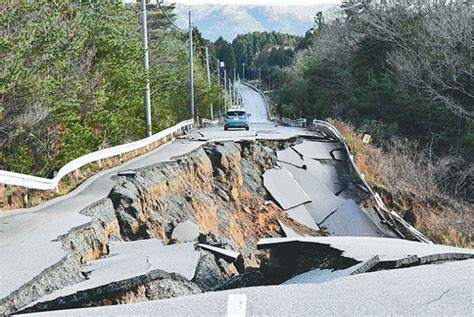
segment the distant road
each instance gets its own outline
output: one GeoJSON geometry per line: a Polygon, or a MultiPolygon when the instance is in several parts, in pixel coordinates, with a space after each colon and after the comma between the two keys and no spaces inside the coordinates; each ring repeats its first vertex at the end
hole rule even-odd
{"type": "Polygon", "coordinates": [[[249,120],[250,124],[271,124],[272,122],[268,120],[268,118],[265,104],[263,99],[258,92],[242,84],[238,84],[237,86],[241,93],[244,102],[244,106],[246,110],[251,116],[249,120]]]}

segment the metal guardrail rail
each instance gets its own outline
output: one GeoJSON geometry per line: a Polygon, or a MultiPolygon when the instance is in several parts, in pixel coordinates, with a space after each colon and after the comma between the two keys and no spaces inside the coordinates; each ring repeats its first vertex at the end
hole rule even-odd
{"type": "Polygon", "coordinates": [[[271,115],[267,98],[263,92],[256,87],[248,83],[242,81],[241,83],[252,89],[256,91],[261,95],[264,100],[265,105],[268,119],[271,121],[274,121],[274,119],[271,115]]]}
{"type": "Polygon", "coordinates": [[[190,127],[194,124],[194,120],[190,119],[179,123],[176,125],[159,132],[147,138],[130,143],[124,144],[90,153],[73,160],[62,167],[54,178],[50,179],[18,173],[0,170],[0,184],[13,185],[19,186],[31,189],[49,190],[57,188],[59,181],[68,174],[77,170],[87,164],[133,151],[146,147],[153,143],[170,136],[180,130],[190,127]]]}
{"type": "Polygon", "coordinates": [[[303,118],[293,120],[288,118],[281,118],[281,124],[283,125],[295,127],[307,127],[307,119],[303,118]]]}
{"type": "Polygon", "coordinates": [[[434,243],[419,231],[407,222],[397,213],[388,209],[381,198],[379,194],[373,190],[366,180],[364,174],[360,172],[355,163],[354,158],[349,149],[347,145],[344,141],[343,135],[338,131],[336,127],[325,121],[317,120],[316,119],[312,121],[314,125],[323,127],[327,129],[344,145],[349,157],[352,166],[359,178],[370,193],[373,197],[379,209],[382,210],[393,217],[396,221],[413,235],[417,239],[422,242],[433,244],[434,243]]]}

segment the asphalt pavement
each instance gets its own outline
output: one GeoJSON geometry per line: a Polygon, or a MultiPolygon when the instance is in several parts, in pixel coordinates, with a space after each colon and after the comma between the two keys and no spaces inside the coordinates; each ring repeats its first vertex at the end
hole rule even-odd
{"type": "MultiPolygon", "coordinates": [[[[96,315],[107,316],[144,315],[148,316],[219,315],[328,315],[445,314],[472,315],[473,260],[457,262],[345,276],[329,281],[325,278],[304,276],[293,281],[292,285],[256,287],[133,304],[42,313],[37,315],[52,316],[87,316],[96,315]],[[316,281],[327,281],[323,283],[312,283],[316,281]]],[[[26,210],[11,211],[0,215],[0,300],[38,276],[46,269],[61,261],[66,255],[56,237],[65,234],[74,228],[89,222],[90,218],[80,214],[81,210],[106,197],[115,184],[111,178],[120,170],[141,168],[170,160],[190,152],[210,141],[270,139],[283,139],[312,134],[302,129],[277,126],[268,119],[264,101],[257,92],[246,86],[238,84],[246,111],[251,114],[249,131],[224,131],[222,127],[211,127],[193,131],[185,137],[167,143],[147,154],[134,159],[118,167],[98,173],[69,194],[26,210]]],[[[337,204],[320,217],[321,210],[312,210],[313,206],[321,205],[325,198],[314,192],[311,180],[300,180],[299,184],[314,202],[298,205],[290,204],[289,213],[316,227],[315,221],[329,227],[344,225],[342,233],[351,231],[356,222],[351,222],[351,212],[363,212],[353,204],[337,204]],[[332,219],[327,217],[331,212],[339,217],[332,219]],[[333,211],[343,207],[339,213],[333,211]]],[[[383,238],[360,238],[346,237],[328,241],[332,247],[343,250],[345,255],[366,260],[368,255],[378,255],[389,259],[409,255],[415,250],[395,242],[388,250],[383,238]]],[[[102,268],[97,273],[98,279],[109,279],[109,269],[121,274],[126,271],[122,264],[115,262],[123,258],[133,264],[135,260],[132,250],[126,249],[117,257],[94,262],[102,268]],[[121,267],[118,271],[108,268],[109,264],[121,267]]],[[[326,154],[334,148],[333,144],[306,143],[294,148],[309,159],[333,159],[326,154]]],[[[334,166],[324,172],[325,178],[318,183],[319,187],[328,186],[325,190],[335,202],[341,200],[334,196],[339,185],[328,180],[326,176],[334,174],[334,166]]],[[[304,174],[313,177],[320,175],[309,168],[307,172],[299,169],[301,165],[295,168],[282,166],[298,180],[304,174]]],[[[424,255],[440,250],[439,246],[416,244],[416,250],[424,255]]],[[[182,263],[184,275],[189,275],[195,265],[194,252],[188,248],[189,257],[194,259],[190,264],[186,261],[182,263]]],[[[289,160],[300,160],[291,152],[279,155],[289,160]]],[[[163,262],[163,267],[172,272],[167,262],[163,262]]],[[[76,291],[74,285],[69,289],[57,292],[76,291]]],[[[365,231],[378,231],[374,226],[365,231]]],[[[441,247],[445,253],[453,249],[441,247]]],[[[175,249],[162,247],[163,252],[175,249]]],[[[361,222],[367,223],[367,218],[361,218],[361,222]]],[[[119,250],[121,245],[115,245],[119,250]]]]}

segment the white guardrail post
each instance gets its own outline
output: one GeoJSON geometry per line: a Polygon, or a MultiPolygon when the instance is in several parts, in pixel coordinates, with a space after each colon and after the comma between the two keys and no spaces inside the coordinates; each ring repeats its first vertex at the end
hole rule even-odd
{"type": "Polygon", "coordinates": [[[124,144],[90,153],[73,160],[62,167],[55,176],[56,177],[50,179],[1,170],[0,171],[0,184],[19,186],[31,189],[50,190],[57,188],[59,182],[63,177],[72,172],[77,170],[85,165],[94,162],[98,162],[101,166],[101,160],[119,155],[146,147],[153,143],[165,138],[172,136],[178,131],[183,129],[185,130],[194,125],[194,120],[190,119],[179,123],[174,126],[159,132],[147,138],[130,143],[124,144]]]}
{"type": "Polygon", "coordinates": [[[389,214],[412,234],[417,239],[421,242],[430,243],[430,244],[434,243],[419,231],[408,223],[397,213],[388,209],[385,205],[379,194],[375,192],[367,182],[363,174],[359,170],[355,164],[354,157],[351,153],[346,143],[345,143],[343,135],[338,131],[336,127],[325,121],[315,119],[312,123],[316,126],[321,126],[329,130],[344,146],[346,150],[352,166],[359,178],[370,193],[373,197],[378,207],[379,208],[389,214]]]}

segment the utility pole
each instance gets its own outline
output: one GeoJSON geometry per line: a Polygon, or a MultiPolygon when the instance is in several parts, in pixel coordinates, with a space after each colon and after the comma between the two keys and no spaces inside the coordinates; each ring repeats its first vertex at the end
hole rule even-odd
{"type": "Polygon", "coordinates": [[[150,92],[149,69],[149,54],[148,49],[147,26],[146,1],[147,0],[141,0],[141,9],[142,15],[141,13],[142,31],[142,44],[144,51],[144,69],[146,76],[146,82],[144,99],[145,103],[145,136],[148,137],[152,135],[151,116],[151,105],[150,92]]]}
{"type": "Polygon", "coordinates": [[[221,60],[217,59],[217,73],[218,83],[218,87],[220,87],[220,80],[221,82],[220,73],[220,61],[221,60]]]}
{"type": "Polygon", "coordinates": [[[194,118],[195,112],[194,106],[195,108],[194,101],[194,82],[193,61],[193,50],[192,29],[192,15],[190,10],[189,13],[189,52],[190,74],[189,92],[190,96],[190,112],[191,118],[195,119],[194,118]]]}
{"type": "Polygon", "coordinates": [[[236,67],[234,67],[234,69],[233,76],[234,74],[233,81],[233,92],[234,100],[234,104],[237,104],[236,93],[236,67]]]}
{"type": "Polygon", "coordinates": [[[243,74],[242,78],[245,82],[245,63],[242,63],[243,70],[243,74]]]}
{"type": "MultiPolygon", "coordinates": [[[[242,105],[241,100],[242,102],[241,98],[240,89],[237,94],[238,102],[238,106],[241,108],[242,105]]],[[[238,76],[238,82],[240,85],[240,74],[236,75],[238,76]]]]}
{"type": "Polygon", "coordinates": [[[227,72],[225,68],[224,70],[224,108],[226,114],[227,111],[227,72]]]}
{"type": "MultiPolygon", "coordinates": [[[[211,81],[210,70],[209,57],[209,53],[207,45],[205,48],[206,65],[207,77],[209,92],[211,88],[211,81]]],[[[210,105],[211,109],[210,108],[211,116],[211,120],[214,120],[213,106],[212,102],[210,105]]]]}
{"type": "Polygon", "coordinates": [[[231,89],[232,85],[231,87],[232,83],[230,77],[228,80],[228,84],[229,94],[231,98],[231,103],[230,107],[233,108],[232,99],[232,87],[231,89]]]}
{"type": "Polygon", "coordinates": [[[211,79],[210,70],[209,57],[209,53],[207,45],[205,48],[206,67],[207,75],[207,79],[209,87],[211,86],[211,79]]]}

